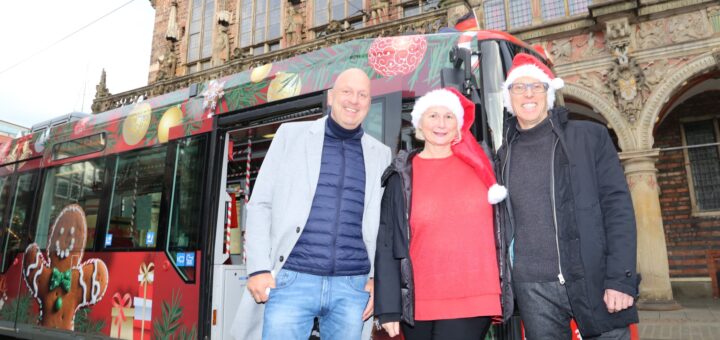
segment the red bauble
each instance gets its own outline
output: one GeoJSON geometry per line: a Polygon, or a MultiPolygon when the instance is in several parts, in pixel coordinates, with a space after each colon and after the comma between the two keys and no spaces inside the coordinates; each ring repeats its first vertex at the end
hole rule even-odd
{"type": "Polygon", "coordinates": [[[368,59],[369,63],[376,72],[384,76],[406,75],[414,71],[421,62],[427,49],[427,42],[424,36],[400,36],[398,37],[380,37],[375,39],[371,45],[368,52],[368,59]]]}

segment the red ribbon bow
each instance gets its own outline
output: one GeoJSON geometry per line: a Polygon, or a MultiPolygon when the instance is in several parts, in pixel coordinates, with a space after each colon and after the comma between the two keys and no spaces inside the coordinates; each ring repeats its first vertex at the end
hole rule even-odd
{"type": "MultiPolygon", "coordinates": [[[[119,326],[126,318],[124,312],[124,308],[128,308],[131,307],[131,295],[128,293],[126,293],[121,297],[119,293],[115,293],[113,296],[112,304],[114,308],[119,308],[119,313],[117,317],[113,322],[119,326]]],[[[118,338],[120,335],[120,327],[118,327],[118,338]]]]}

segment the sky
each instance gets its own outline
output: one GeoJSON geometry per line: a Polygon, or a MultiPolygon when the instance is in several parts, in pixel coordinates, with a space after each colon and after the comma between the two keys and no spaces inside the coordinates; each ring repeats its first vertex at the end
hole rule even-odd
{"type": "Polygon", "coordinates": [[[35,0],[31,1],[4,1],[0,13],[0,119],[26,127],[62,115],[76,111],[89,113],[103,67],[107,74],[107,87],[113,95],[147,85],[155,12],[149,0],[35,0]],[[100,20],[84,28],[83,27],[98,19],[100,20]]]}

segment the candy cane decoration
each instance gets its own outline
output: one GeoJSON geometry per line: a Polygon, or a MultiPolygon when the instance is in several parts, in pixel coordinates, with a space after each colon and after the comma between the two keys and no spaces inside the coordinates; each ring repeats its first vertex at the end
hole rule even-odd
{"type": "Polygon", "coordinates": [[[248,138],[248,143],[246,163],[246,174],[244,192],[244,200],[245,204],[248,204],[249,200],[250,192],[250,182],[251,164],[252,144],[252,140],[250,136],[248,138]]]}
{"type": "Polygon", "coordinates": [[[232,204],[229,203],[231,202],[226,202],[226,211],[225,232],[225,253],[229,255],[230,254],[231,240],[230,227],[232,215],[232,204]]]}

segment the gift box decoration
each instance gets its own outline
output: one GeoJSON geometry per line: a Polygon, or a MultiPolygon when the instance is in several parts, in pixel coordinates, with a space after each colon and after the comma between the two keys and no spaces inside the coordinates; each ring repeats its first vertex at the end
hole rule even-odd
{"type": "Polygon", "coordinates": [[[127,293],[122,296],[118,293],[114,293],[112,300],[112,306],[111,315],[112,319],[111,323],[110,336],[114,338],[133,340],[133,328],[134,310],[132,307],[132,297],[127,293]]]}
{"type": "Polygon", "coordinates": [[[139,296],[134,298],[133,300],[135,308],[134,313],[134,320],[133,324],[135,328],[140,328],[140,340],[150,339],[149,332],[152,328],[152,301],[153,293],[154,271],[154,263],[147,264],[143,263],[140,268],[138,278],[139,285],[138,292],[139,296]],[[149,334],[145,334],[147,330],[149,334]]]}

